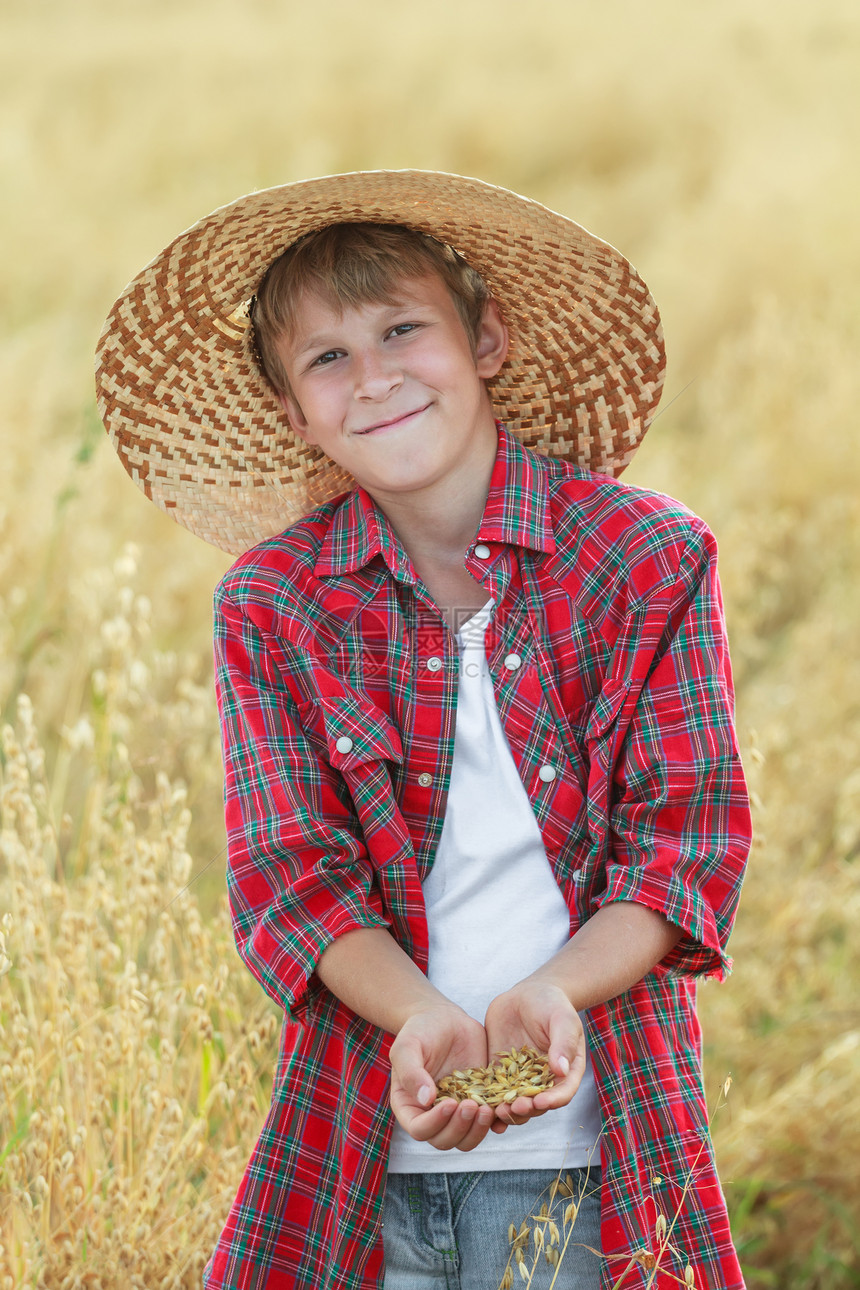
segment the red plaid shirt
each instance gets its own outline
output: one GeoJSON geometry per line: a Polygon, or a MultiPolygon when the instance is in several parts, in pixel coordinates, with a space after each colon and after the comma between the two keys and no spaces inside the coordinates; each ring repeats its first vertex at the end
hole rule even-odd
{"type": "MultiPolygon", "coordinates": [[[[732,694],[713,538],[703,523],[674,501],[531,453],[503,428],[484,516],[465,565],[497,603],[485,644],[501,721],[570,913],[572,933],[606,901],[638,901],[661,912],[685,931],[675,948],[640,984],[588,1013],[588,1037],[602,1114],[602,1241],[608,1287],[635,1254],[624,1286],[646,1285],[658,1213],[666,1214],[671,1235],[655,1285],[669,1289],[691,1264],[697,1287],[730,1290],[743,1286],[712,1157],[702,1085],[695,978],[724,975],[730,965],[725,951],[750,840],[750,818],[732,718],[732,694]],[[509,652],[523,659],[518,671],[502,665],[509,652]],[[558,772],[548,783],[537,772],[548,763],[558,772]]],[[[340,1004],[314,974],[318,958],[332,939],[356,927],[387,927],[425,970],[428,940],[422,888],[441,834],[452,761],[458,666],[456,644],[391,528],[366,492],[357,488],[240,558],[217,589],[215,628],[218,691],[225,753],[230,894],[238,952],[286,1016],[271,1108],[207,1273],[207,1287],[369,1290],[382,1284],[380,1218],[391,1124],[387,1035],[340,1004]]]]}

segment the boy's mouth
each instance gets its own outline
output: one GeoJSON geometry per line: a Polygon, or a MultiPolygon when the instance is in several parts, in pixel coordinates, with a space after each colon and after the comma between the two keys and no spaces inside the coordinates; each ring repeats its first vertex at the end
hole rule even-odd
{"type": "Polygon", "coordinates": [[[429,403],[419,408],[354,431],[358,435],[367,435],[380,430],[384,430],[400,426],[427,409],[430,405],[429,403]]]}

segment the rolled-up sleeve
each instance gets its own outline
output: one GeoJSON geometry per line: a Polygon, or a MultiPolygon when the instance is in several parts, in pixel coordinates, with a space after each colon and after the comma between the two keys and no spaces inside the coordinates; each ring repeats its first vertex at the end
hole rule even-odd
{"type": "Polygon", "coordinates": [[[308,737],[266,634],[222,589],[216,596],[214,620],[215,673],[224,758],[229,895],[235,939],[240,956],[267,993],[296,1020],[305,1022],[310,982],[322,952],[336,937],[356,928],[387,926],[366,847],[341,779],[308,737]]]}
{"type": "Polygon", "coordinates": [[[675,974],[725,977],[732,965],[725,948],[733,922],[751,841],[751,823],[748,798],[734,726],[734,699],[714,541],[706,527],[697,522],[681,547],[676,576],[633,605],[615,649],[613,672],[627,694],[607,749],[608,809],[608,845],[606,888],[598,901],[635,900],[660,912],[686,933],[656,970],[675,974]]]}

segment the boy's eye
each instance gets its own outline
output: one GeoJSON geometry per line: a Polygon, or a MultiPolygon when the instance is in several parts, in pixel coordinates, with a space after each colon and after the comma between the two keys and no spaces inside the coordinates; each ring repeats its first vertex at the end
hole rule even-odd
{"type": "Polygon", "coordinates": [[[396,335],[402,335],[407,334],[418,329],[421,324],[409,323],[402,323],[394,326],[391,330],[391,334],[396,335]]]}
{"type": "Polygon", "coordinates": [[[340,356],[340,351],[330,350],[319,355],[313,359],[310,365],[311,367],[327,365],[336,359],[340,356]]]}

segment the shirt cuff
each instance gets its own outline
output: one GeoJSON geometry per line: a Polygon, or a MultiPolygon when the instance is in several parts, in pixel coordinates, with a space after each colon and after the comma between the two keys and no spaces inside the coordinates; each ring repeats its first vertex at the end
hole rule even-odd
{"type": "Polygon", "coordinates": [[[668,921],[682,929],[684,935],[653,970],[656,974],[687,978],[710,977],[724,981],[732,969],[732,961],[722,946],[713,912],[697,891],[688,889],[677,875],[666,875],[650,868],[624,865],[608,865],[607,870],[607,887],[595,901],[595,909],[616,901],[629,901],[641,904],[662,914],[668,921]]]}
{"type": "Polygon", "coordinates": [[[284,1011],[290,1020],[307,1027],[314,1003],[327,989],[315,974],[315,968],[324,951],[335,939],[351,931],[379,927],[390,931],[389,921],[367,908],[353,910],[347,903],[331,913],[324,923],[310,923],[288,932],[277,924],[277,915],[270,910],[246,942],[238,945],[241,958],[269,995],[284,1011]]]}

